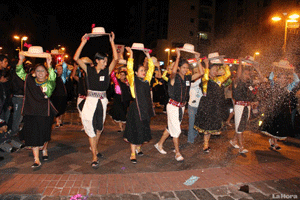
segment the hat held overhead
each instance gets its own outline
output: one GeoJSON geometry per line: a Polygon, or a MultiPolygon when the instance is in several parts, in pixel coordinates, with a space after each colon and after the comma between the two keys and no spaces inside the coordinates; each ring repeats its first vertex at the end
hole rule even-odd
{"type": "Polygon", "coordinates": [[[194,45],[187,43],[185,43],[183,47],[178,49],[181,51],[183,51],[194,54],[195,54],[199,53],[194,50],[194,45]]]}
{"type": "Polygon", "coordinates": [[[152,50],[150,49],[145,48],[143,43],[133,43],[131,49],[133,50],[137,50],[150,52],[152,50]]]}
{"type": "Polygon", "coordinates": [[[31,57],[35,57],[44,58],[51,57],[51,55],[49,53],[43,52],[43,48],[40,46],[32,46],[30,47],[29,47],[28,51],[24,51],[22,52],[24,56],[31,57]]]}
{"type": "Polygon", "coordinates": [[[95,27],[93,28],[92,29],[92,33],[88,33],[87,36],[90,37],[100,37],[106,35],[110,35],[110,33],[106,33],[104,28],[102,27],[95,27]]]}
{"type": "Polygon", "coordinates": [[[224,58],[225,56],[226,55],[222,55],[220,56],[218,52],[213,52],[215,53],[209,53],[208,56],[208,61],[209,59],[211,63],[214,64],[223,64],[223,63],[220,59],[220,58],[224,58]]]}

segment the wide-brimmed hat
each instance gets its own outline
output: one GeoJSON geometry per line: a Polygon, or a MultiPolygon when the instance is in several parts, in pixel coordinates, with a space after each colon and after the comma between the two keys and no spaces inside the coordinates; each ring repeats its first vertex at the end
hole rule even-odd
{"type": "Polygon", "coordinates": [[[24,56],[29,57],[33,57],[44,58],[51,57],[51,54],[49,53],[43,52],[43,48],[40,46],[32,46],[28,48],[28,51],[19,52],[22,53],[24,56]]]}
{"type": "Polygon", "coordinates": [[[280,68],[289,69],[294,69],[293,65],[288,62],[290,61],[285,60],[281,60],[278,62],[273,62],[273,65],[280,68]]]}
{"type": "Polygon", "coordinates": [[[194,45],[187,43],[185,43],[183,47],[178,49],[181,51],[188,52],[189,53],[195,54],[199,53],[194,50],[194,45]]]}
{"type": "Polygon", "coordinates": [[[208,56],[208,60],[209,60],[211,64],[223,64],[223,63],[220,59],[220,58],[224,58],[226,56],[224,55],[219,55],[219,53],[217,52],[213,52],[215,53],[209,53],[208,56]]]}
{"type": "Polygon", "coordinates": [[[148,51],[149,53],[150,49],[145,48],[143,43],[133,43],[131,49],[133,50],[148,51]]]}
{"type": "Polygon", "coordinates": [[[110,35],[110,33],[106,33],[104,28],[102,27],[95,27],[92,29],[92,33],[88,33],[87,36],[90,37],[98,37],[108,35],[110,35]]]}
{"type": "Polygon", "coordinates": [[[152,56],[154,57],[151,57],[151,58],[153,62],[154,66],[159,67],[160,65],[156,57],[152,56]]]}
{"type": "Polygon", "coordinates": [[[253,65],[251,64],[258,64],[258,62],[254,61],[254,57],[252,56],[248,56],[250,55],[247,56],[243,59],[241,60],[245,63],[244,64],[248,65],[247,64],[253,65]]]}

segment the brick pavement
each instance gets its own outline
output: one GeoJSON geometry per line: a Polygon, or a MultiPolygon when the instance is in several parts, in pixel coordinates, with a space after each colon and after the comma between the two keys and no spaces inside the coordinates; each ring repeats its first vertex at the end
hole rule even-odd
{"type": "Polygon", "coordinates": [[[0,194],[7,198],[12,194],[25,197],[35,195],[42,199],[53,198],[58,196],[67,198],[76,194],[91,195],[95,198],[102,199],[106,197],[113,197],[120,198],[125,195],[137,195],[139,200],[143,195],[148,198],[150,196],[159,196],[155,199],[163,199],[162,195],[174,195],[174,199],[184,199],[192,194],[193,199],[203,199],[204,191],[213,198],[225,196],[229,196],[234,199],[247,198],[256,193],[266,197],[283,192],[286,194],[296,194],[300,195],[300,162],[294,161],[286,161],[284,162],[278,162],[229,167],[212,168],[192,170],[164,172],[144,173],[116,174],[2,174],[0,181],[0,194]],[[192,175],[200,177],[191,187],[182,184],[192,175]],[[239,187],[244,184],[250,185],[250,194],[238,191],[239,187]],[[289,187],[285,188],[281,186],[277,189],[276,181],[289,183],[289,187]]]}
{"type": "MultiPolygon", "coordinates": [[[[68,113],[66,124],[63,128],[54,130],[52,140],[49,146],[50,161],[43,164],[41,169],[35,171],[30,168],[32,156],[29,151],[24,150],[5,156],[5,161],[0,162],[0,199],[68,199],[75,194],[89,195],[90,199],[175,199],[276,199],[280,199],[278,195],[296,195],[300,198],[300,172],[299,149],[295,147],[284,144],[281,153],[268,150],[266,137],[252,132],[247,133],[245,139],[250,151],[246,156],[242,156],[235,152],[228,144],[228,139],[232,137],[233,130],[225,131],[221,137],[211,138],[212,153],[208,154],[201,153],[201,136],[197,139],[194,146],[183,148],[182,151],[186,159],[184,163],[177,163],[169,153],[165,156],[159,154],[153,147],[165,126],[160,124],[165,119],[162,115],[154,119],[152,126],[154,139],[142,149],[147,153],[143,158],[138,158],[138,165],[132,165],[128,159],[127,144],[120,140],[121,136],[117,134],[111,134],[116,127],[109,117],[106,123],[106,131],[103,135],[100,146],[102,151],[106,157],[100,161],[101,165],[98,170],[91,169],[89,164],[90,154],[86,137],[80,130],[78,116],[68,113]],[[183,184],[192,175],[200,178],[193,185],[187,186],[183,184]],[[238,191],[239,187],[245,184],[250,186],[250,194],[238,191]]],[[[166,151],[171,152],[171,139],[166,144],[166,151]]],[[[185,117],[183,128],[187,128],[187,121],[185,117]]],[[[185,142],[187,138],[183,135],[181,141],[185,142]]]]}

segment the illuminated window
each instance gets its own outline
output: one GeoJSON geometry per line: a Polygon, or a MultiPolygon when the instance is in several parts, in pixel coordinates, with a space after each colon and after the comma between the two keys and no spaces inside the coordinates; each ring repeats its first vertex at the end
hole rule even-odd
{"type": "Polygon", "coordinates": [[[198,33],[199,37],[199,39],[206,40],[208,39],[208,34],[206,33],[200,33],[202,32],[198,33]]]}

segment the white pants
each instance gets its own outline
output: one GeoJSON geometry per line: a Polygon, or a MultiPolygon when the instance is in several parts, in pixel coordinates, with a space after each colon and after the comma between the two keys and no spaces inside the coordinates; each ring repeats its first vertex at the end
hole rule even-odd
{"type": "Polygon", "coordinates": [[[244,120],[242,123],[248,124],[247,123],[248,121],[250,116],[250,112],[251,106],[235,105],[234,104],[234,108],[235,116],[234,114],[235,125],[235,129],[236,133],[242,133],[244,131],[245,127],[245,126],[242,128],[240,127],[241,121],[244,120]],[[243,115],[244,108],[248,107],[246,108],[248,108],[248,113],[245,114],[247,114],[246,119],[242,119],[242,115],[243,115]]]}
{"type": "MultiPolygon", "coordinates": [[[[95,137],[96,135],[96,133],[93,124],[94,114],[97,107],[98,102],[99,98],[88,96],[87,96],[82,110],[81,117],[83,126],[86,133],[89,137],[95,137]]],[[[107,98],[103,98],[105,99],[100,99],[102,104],[103,110],[103,128],[106,116],[106,111],[108,102],[107,98]]]]}
{"type": "MultiPolygon", "coordinates": [[[[181,132],[181,121],[179,119],[179,107],[177,107],[173,105],[168,103],[166,108],[167,112],[167,125],[168,123],[167,131],[170,133],[171,137],[178,138],[180,136],[181,132]]],[[[185,107],[182,107],[182,116],[184,113],[185,107]]]]}

